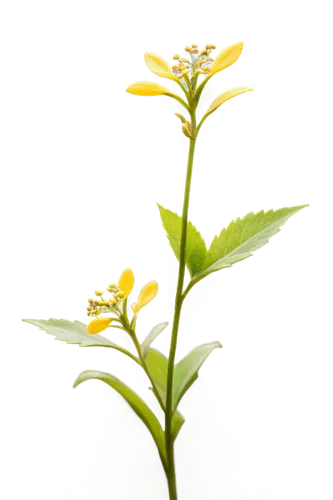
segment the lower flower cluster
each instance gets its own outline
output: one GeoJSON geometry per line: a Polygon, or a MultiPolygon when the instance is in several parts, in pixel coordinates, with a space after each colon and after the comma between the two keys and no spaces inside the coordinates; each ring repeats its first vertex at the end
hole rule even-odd
{"type": "MultiPolygon", "coordinates": [[[[131,269],[127,267],[120,276],[118,283],[111,283],[106,289],[112,296],[108,298],[104,298],[104,292],[100,290],[95,290],[96,299],[88,298],[87,315],[94,318],[87,326],[87,332],[90,334],[97,334],[109,327],[113,321],[125,322],[128,323],[127,314],[127,299],[133,289],[135,280],[134,275],[131,269]],[[109,314],[112,313],[116,316],[110,317],[97,317],[105,313],[109,314]]],[[[131,307],[134,315],[131,323],[135,323],[137,315],[141,308],[148,304],[156,295],[158,291],[158,285],[156,281],[151,281],[142,288],[139,294],[137,302],[132,303],[131,307]]]]}

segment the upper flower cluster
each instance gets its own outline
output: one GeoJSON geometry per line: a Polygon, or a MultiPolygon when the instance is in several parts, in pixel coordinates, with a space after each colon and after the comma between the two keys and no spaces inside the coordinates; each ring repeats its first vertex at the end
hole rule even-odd
{"type": "MultiPolygon", "coordinates": [[[[214,44],[206,44],[204,49],[199,50],[197,44],[193,44],[184,48],[189,57],[180,57],[179,53],[173,56],[174,63],[172,66],[160,56],[149,52],[145,53],[145,61],[149,69],[158,76],[175,81],[180,85],[188,98],[190,95],[194,96],[196,90],[198,78],[201,74],[206,77],[200,85],[201,90],[212,76],[233,64],[239,57],[243,48],[243,43],[239,42],[224,49],[213,59],[211,56],[212,51],[216,48],[214,44]]],[[[141,81],[130,85],[126,90],[130,93],[137,95],[149,96],[160,95],[167,95],[181,102],[181,98],[161,85],[151,82],[141,81]]],[[[197,96],[199,99],[201,92],[200,91],[197,96]]],[[[183,100],[182,104],[188,107],[183,100]]]]}
{"type": "MultiPolygon", "coordinates": [[[[87,315],[94,318],[87,327],[87,332],[91,334],[95,334],[104,330],[115,320],[119,321],[124,326],[129,326],[127,316],[127,299],[133,289],[135,280],[134,275],[131,269],[127,267],[120,276],[118,283],[111,283],[106,289],[112,296],[108,298],[103,298],[104,292],[100,290],[95,290],[96,299],[88,298],[87,315]],[[104,313],[112,313],[116,315],[115,317],[108,317],[98,318],[97,316],[104,313]]],[[[158,291],[158,285],[156,281],[151,281],[142,288],[139,294],[137,302],[132,303],[131,307],[134,313],[134,324],[137,315],[141,308],[148,304],[156,295],[158,291]]]]}
{"type": "Polygon", "coordinates": [[[216,47],[212,44],[206,44],[205,49],[199,50],[197,44],[193,44],[184,48],[190,57],[180,57],[179,53],[173,56],[174,63],[172,66],[160,56],[152,53],[145,53],[145,61],[149,69],[157,76],[171,80],[177,83],[181,88],[185,95],[185,99],[163,86],[153,82],[145,81],[139,81],[129,86],[126,91],[134,95],[149,96],[165,95],[171,97],[179,102],[188,112],[191,120],[188,120],[177,112],[176,115],[182,120],[182,133],[191,140],[195,139],[203,123],[210,114],[220,107],[221,104],[232,98],[245,92],[253,90],[251,87],[237,87],[229,90],[219,95],[211,104],[197,126],[196,123],[195,113],[204,87],[212,76],[230,66],[238,60],[243,48],[243,43],[239,42],[228,47],[219,52],[215,58],[211,58],[211,53],[216,47]],[[199,84],[199,77],[203,74],[204,78],[199,84]]]}

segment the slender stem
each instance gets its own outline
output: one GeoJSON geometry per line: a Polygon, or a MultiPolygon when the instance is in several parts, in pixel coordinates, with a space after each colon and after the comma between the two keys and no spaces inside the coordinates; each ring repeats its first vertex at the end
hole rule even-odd
{"type": "Polygon", "coordinates": [[[187,233],[188,212],[189,208],[190,192],[192,173],[194,152],[196,139],[196,124],[195,109],[191,108],[191,113],[193,139],[190,139],[185,189],[183,206],[179,266],[178,279],[175,303],[174,316],[170,349],[168,364],[166,404],[165,421],[165,427],[166,445],[168,461],[168,483],[170,500],[177,500],[177,494],[174,451],[174,442],[172,436],[173,398],[173,377],[179,325],[181,311],[183,300],[182,296],[184,283],[187,233]]]}
{"type": "MultiPolygon", "coordinates": [[[[139,368],[141,368],[149,379],[151,386],[152,386],[154,395],[163,413],[165,412],[165,408],[164,403],[161,399],[156,387],[154,380],[150,376],[146,361],[142,355],[141,346],[140,341],[135,331],[134,327],[137,317],[137,313],[136,313],[131,324],[126,316],[122,316],[122,319],[127,327],[122,327],[124,331],[128,333],[133,340],[137,351],[137,356],[139,360],[139,368]]],[[[168,480],[168,466],[163,459],[162,455],[160,455],[162,464],[164,471],[166,479],[168,480]]]]}
{"type": "Polygon", "coordinates": [[[168,94],[165,95],[169,95],[167,96],[174,98],[176,100],[181,104],[182,104],[187,111],[190,112],[189,106],[187,104],[181,97],[176,94],[172,93],[168,94]]]}
{"type": "Polygon", "coordinates": [[[130,337],[135,348],[137,354],[140,359],[141,355],[141,348],[139,339],[134,330],[132,329],[127,317],[119,312],[119,316],[122,321],[123,321],[124,325],[121,325],[121,327],[130,337]]]}
{"type": "Polygon", "coordinates": [[[186,96],[187,100],[189,101],[190,98],[189,89],[186,88],[182,82],[178,79],[174,81],[180,86],[180,87],[183,91],[186,96]]]}
{"type": "Polygon", "coordinates": [[[210,80],[211,76],[206,76],[206,77],[201,83],[197,89],[195,95],[195,99],[197,103],[198,103],[201,96],[203,90],[205,86],[208,82],[210,80]]]}

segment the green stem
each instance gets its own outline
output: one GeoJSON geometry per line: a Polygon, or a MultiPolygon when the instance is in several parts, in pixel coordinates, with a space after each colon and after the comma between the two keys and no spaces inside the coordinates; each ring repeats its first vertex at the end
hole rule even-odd
{"type": "MultiPolygon", "coordinates": [[[[139,361],[138,366],[144,371],[146,375],[149,379],[151,386],[152,386],[154,395],[163,413],[165,410],[163,402],[160,397],[153,379],[149,375],[149,371],[145,360],[142,354],[140,341],[134,329],[134,326],[137,318],[137,314],[135,314],[131,325],[126,316],[121,316],[122,321],[127,325],[122,327],[124,331],[128,333],[133,340],[133,342],[137,351],[137,356],[139,361]]],[[[162,464],[166,479],[168,480],[168,469],[167,465],[163,459],[163,458],[160,454],[162,464]]]]}
{"type": "Polygon", "coordinates": [[[175,358],[180,317],[183,300],[182,296],[184,283],[187,233],[188,212],[189,208],[190,192],[192,173],[194,152],[196,139],[196,120],[195,111],[192,107],[191,111],[192,129],[193,137],[190,141],[189,148],[187,169],[184,198],[183,206],[179,264],[178,281],[175,302],[174,316],[170,349],[168,364],[166,404],[165,421],[165,427],[166,445],[168,461],[168,470],[167,475],[170,500],[177,500],[177,494],[174,451],[174,442],[172,436],[173,398],[173,381],[175,358]]]}
{"type": "Polygon", "coordinates": [[[197,284],[204,277],[208,275],[205,275],[199,278],[193,279],[192,279],[189,283],[187,287],[183,293],[182,298],[183,302],[185,298],[194,285],[197,284]]]}
{"type": "Polygon", "coordinates": [[[128,318],[119,311],[119,313],[118,314],[123,323],[124,324],[120,326],[129,336],[133,344],[137,354],[140,359],[141,355],[141,349],[139,337],[138,337],[133,329],[130,324],[128,318]]]}

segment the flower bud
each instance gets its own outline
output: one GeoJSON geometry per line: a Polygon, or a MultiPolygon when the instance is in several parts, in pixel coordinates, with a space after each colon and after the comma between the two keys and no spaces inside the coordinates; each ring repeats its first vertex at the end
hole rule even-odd
{"type": "Polygon", "coordinates": [[[186,121],[186,119],[184,115],[182,115],[184,114],[179,112],[181,111],[174,111],[176,112],[172,113],[173,115],[176,119],[177,120],[182,123],[185,123],[186,121]]]}
{"type": "Polygon", "coordinates": [[[179,57],[180,59],[181,54],[178,52],[174,52],[176,53],[172,54],[171,59],[171,61],[178,61],[179,57]]]}
{"type": "Polygon", "coordinates": [[[100,301],[99,304],[99,306],[108,306],[108,301],[100,301]]]}
{"type": "Polygon", "coordinates": [[[214,52],[216,51],[217,45],[215,42],[208,42],[206,43],[205,44],[205,48],[208,50],[212,50],[214,52]]]}
{"type": "Polygon", "coordinates": [[[180,67],[178,63],[178,62],[171,64],[171,67],[173,71],[180,71],[180,67]]]}
{"type": "Polygon", "coordinates": [[[207,50],[205,49],[201,49],[198,55],[198,57],[205,56],[207,55],[207,50]]]}
{"type": "Polygon", "coordinates": [[[117,289],[117,285],[114,283],[108,283],[105,288],[107,292],[115,292],[117,289]]]}
{"type": "Polygon", "coordinates": [[[186,137],[188,139],[192,139],[192,135],[189,127],[187,123],[182,123],[180,127],[180,130],[184,137],[186,137]]]}

